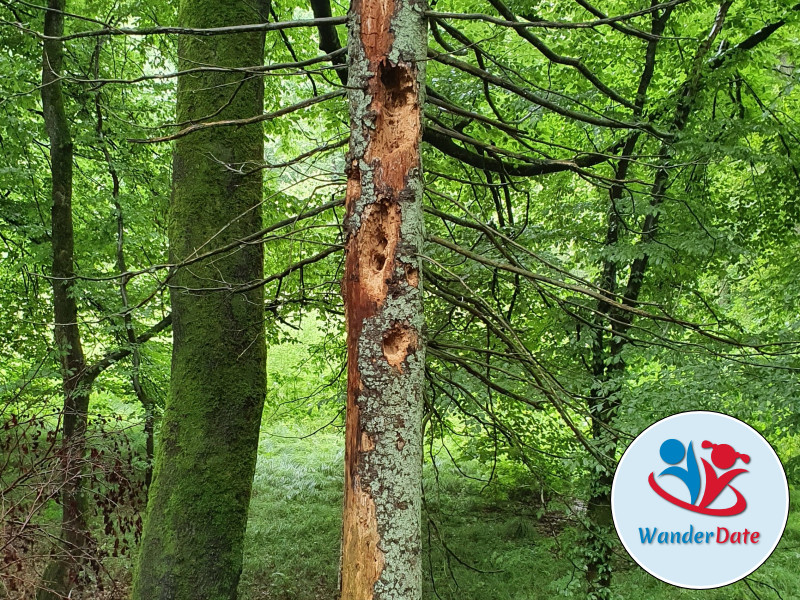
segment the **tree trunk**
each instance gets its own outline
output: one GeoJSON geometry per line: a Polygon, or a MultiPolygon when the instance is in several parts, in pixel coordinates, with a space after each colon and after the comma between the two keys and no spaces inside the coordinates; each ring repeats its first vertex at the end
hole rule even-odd
{"type": "MultiPolygon", "coordinates": [[[[242,566],[243,543],[266,386],[263,289],[256,283],[263,278],[263,248],[258,244],[250,244],[176,270],[171,281],[173,348],[170,392],[163,417],[133,590],[133,600],[234,600],[242,566]]],[[[259,124],[196,132],[176,140],[169,228],[171,262],[175,263],[242,238],[261,229],[262,178],[256,166],[263,162],[263,130],[259,124]]],[[[250,74],[213,72],[184,76],[178,82],[177,121],[181,123],[254,117],[263,113],[263,80],[250,74]]],[[[260,32],[209,37],[181,36],[178,47],[180,70],[203,64],[227,67],[250,67],[263,64],[264,36],[260,32]]],[[[179,9],[180,26],[200,28],[227,26],[267,21],[267,3],[232,0],[182,0],[179,9]]]]}
{"type": "Polygon", "coordinates": [[[422,174],[420,156],[426,39],[422,4],[404,0],[353,0],[349,16],[348,73],[351,132],[346,203],[347,255],[343,286],[347,318],[348,376],[341,584],[342,600],[412,600],[421,598],[421,541],[420,537],[422,446],[421,431],[424,349],[419,255],[422,244],[422,174]]]}
{"type": "MultiPolygon", "coordinates": [[[[62,42],[51,39],[44,41],[41,94],[44,122],[50,143],[52,220],[54,336],[61,367],[64,394],[61,463],[63,481],[61,491],[62,515],[61,548],[55,552],[45,570],[36,599],[43,600],[67,596],[70,581],[74,580],[89,539],[86,520],[87,501],[82,488],[82,468],[91,382],[85,376],[85,362],[78,323],[77,305],[72,292],[74,284],[74,237],[72,215],[72,190],[73,144],[65,109],[60,76],[63,60],[62,42]]],[[[65,0],[49,0],[44,19],[44,35],[54,37],[62,36],[64,27],[65,0]]]]}
{"type": "MultiPolygon", "coordinates": [[[[145,490],[149,489],[152,479],[154,452],[154,401],[149,397],[141,383],[141,354],[137,340],[128,298],[127,286],[130,280],[126,263],[124,246],[125,240],[125,228],[123,210],[119,199],[121,182],[105,138],[104,123],[101,101],[101,92],[95,93],[96,128],[99,140],[112,182],[112,199],[117,221],[116,267],[120,274],[119,287],[126,341],[130,345],[131,355],[131,381],[134,392],[145,412],[144,432],[146,439],[145,456],[146,460],[145,479],[145,490]]],[[[94,77],[99,79],[99,66],[102,38],[98,38],[94,59],[94,77]]]]}
{"type": "MultiPolygon", "coordinates": [[[[612,465],[616,465],[617,436],[611,431],[621,404],[615,390],[608,387],[626,370],[622,352],[627,344],[627,334],[633,323],[634,314],[609,307],[601,302],[596,313],[605,317],[610,339],[607,352],[604,348],[602,329],[596,331],[592,363],[594,385],[590,395],[593,439],[600,453],[608,459],[591,485],[589,503],[587,510],[589,533],[587,544],[587,598],[602,600],[611,597],[613,521],[611,507],[612,465]]],[[[669,185],[670,166],[674,150],[670,142],[663,141],[658,156],[660,165],[656,172],[649,194],[650,211],[643,219],[640,238],[642,253],[630,263],[627,282],[622,295],[622,303],[630,307],[637,307],[649,262],[648,245],[657,238],[660,214],[656,209],[663,201],[669,185]]],[[[707,55],[722,28],[733,0],[723,0],[708,35],[698,46],[688,78],[681,88],[670,131],[677,136],[685,129],[708,67],[707,55]]],[[[642,115],[647,91],[653,73],[656,45],[672,12],[669,6],[660,16],[653,12],[651,33],[655,36],[648,45],[645,69],[641,77],[637,95],[635,114],[642,115]]],[[[620,186],[612,186],[606,246],[616,244],[619,225],[614,204],[620,197],[620,186]]],[[[633,153],[636,138],[630,138],[615,172],[615,181],[626,181],[630,164],[628,157],[633,153]]],[[[613,295],[617,293],[617,270],[612,261],[604,263],[602,287],[613,295]]]]}
{"type": "MultiPolygon", "coordinates": [[[[613,480],[613,471],[610,466],[603,464],[590,484],[589,499],[587,506],[588,532],[584,550],[587,561],[587,600],[605,600],[611,597],[612,566],[614,527],[611,506],[611,488],[613,480]]],[[[593,442],[599,453],[614,465],[616,461],[617,436],[606,428],[613,428],[620,403],[615,393],[600,389],[599,385],[592,390],[592,434],[593,442]]],[[[606,379],[605,385],[610,385],[606,379]]]]}
{"type": "MultiPolygon", "coordinates": [[[[606,459],[606,464],[600,464],[596,477],[590,482],[589,497],[587,508],[587,537],[584,550],[586,561],[587,599],[609,599],[612,574],[611,563],[614,537],[613,520],[610,501],[613,478],[612,465],[616,464],[616,451],[618,440],[613,430],[620,403],[616,388],[612,388],[614,376],[622,373],[625,366],[620,354],[624,347],[624,340],[615,341],[613,334],[617,321],[609,317],[611,308],[607,301],[598,301],[597,316],[591,358],[591,367],[593,383],[589,396],[589,409],[592,416],[592,439],[598,453],[606,459]],[[606,328],[612,331],[611,339],[607,339],[606,328]]],[[[610,187],[610,201],[607,213],[608,223],[605,244],[610,250],[617,244],[621,225],[618,215],[617,203],[622,198],[623,188],[620,184],[610,187]]],[[[640,135],[636,134],[631,136],[623,148],[620,160],[615,170],[615,181],[626,181],[632,156],[640,135]]],[[[603,263],[600,287],[611,296],[617,293],[617,263],[612,259],[606,259],[603,263]]],[[[637,100],[637,113],[641,112],[642,90],[648,87],[640,85],[637,100]]],[[[653,27],[654,35],[660,35],[664,27],[653,27]]],[[[655,40],[649,47],[655,48],[655,40]]]]}

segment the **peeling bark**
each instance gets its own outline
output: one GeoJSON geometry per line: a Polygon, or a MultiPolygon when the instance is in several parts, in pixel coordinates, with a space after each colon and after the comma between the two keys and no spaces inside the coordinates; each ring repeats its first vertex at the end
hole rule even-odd
{"type": "Polygon", "coordinates": [[[411,600],[421,597],[421,566],[420,547],[422,436],[421,428],[424,351],[419,255],[422,243],[422,174],[420,158],[424,80],[425,30],[422,4],[405,0],[353,0],[349,17],[348,76],[351,129],[346,206],[347,254],[343,287],[347,319],[348,381],[341,585],[342,600],[400,599],[411,600]]]}

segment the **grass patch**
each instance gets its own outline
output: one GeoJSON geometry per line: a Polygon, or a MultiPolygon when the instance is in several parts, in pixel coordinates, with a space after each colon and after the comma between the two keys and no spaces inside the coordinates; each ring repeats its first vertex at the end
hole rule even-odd
{"type": "Polygon", "coordinates": [[[298,429],[280,426],[263,435],[260,444],[245,544],[244,566],[240,588],[240,600],[310,600],[334,598],[337,591],[343,479],[343,446],[341,436],[334,433],[318,433],[307,439],[297,439],[304,433],[298,429]]]}
{"type": "MultiPolygon", "coordinates": [[[[551,512],[544,512],[533,492],[529,501],[520,501],[501,478],[499,484],[485,487],[483,467],[476,461],[459,462],[458,469],[448,460],[426,458],[424,480],[427,512],[423,515],[424,600],[550,600],[555,597],[583,597],[580,587],[582,576],[568,559],[577,538],[576,530],[551,512]]],[[[240,600],[335,600],[337,596],[343,472],[343,440],[340,433],[326,431],[305,439],[298,438],[313,429],[279,424],[262,435],[248,525],[240,600]]],[[[626,600],[665,600],[695,598],[706,600],[800,600],[800,495],[794,493],[787,530],[778,548],[763,566],[744,582],[714,590],[695,591],[675,588],[654,579],[632,562],[620,547],[614,577],[615,597],[626,600]]]]}

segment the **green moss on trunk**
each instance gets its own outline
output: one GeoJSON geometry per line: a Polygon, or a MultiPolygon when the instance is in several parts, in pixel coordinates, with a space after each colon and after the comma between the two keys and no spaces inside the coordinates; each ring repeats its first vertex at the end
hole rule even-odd
{"type": "MultiPolygon", "coordinates": [[[[170,284],[174,340],[170,391],[157,447],[154,473],[134,583],[134,600],[234,600],[242,565],[243,543],[265,393],[264,293],[261,287],[242,293],[235,288],[263,278],[263,251],[261,245],[249,245],[176,270],[170,284]]],[[[179,139],[175,145],[169,231],[171,259],[173,264],[241,238],[261,228],[262,181],[259,171],[244,177],[241,173],[263,160],[263,132],[260,124],[243,127],[218,128],[179,139]]],[[[201,73],[179,79],[176,117],[179,123],[246,118],[263,113],[263,81],[239,73],[201,73]]],[[[256,66],[263,63],[264,39],[262,33],[209,37],[181,37],[178,48],[180,70],[203,64],[234,67],[256,66]]],[[[265,21],[267,5],[233,0],[181,0],[180,25],[190,27],[216,27],[265,21]]]]}

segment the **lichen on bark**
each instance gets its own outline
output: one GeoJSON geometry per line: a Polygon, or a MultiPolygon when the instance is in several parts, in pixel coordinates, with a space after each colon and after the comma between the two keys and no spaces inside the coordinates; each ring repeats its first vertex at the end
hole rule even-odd
{"type": "Polygon", "coordinates": [[[424,350],[420,253],[422,244],[421,177],[420,147],[424,82],[425,26],[421,3],[404,0],[354,0],[349,14],[348,75],[351,130],[346,207],[347,253],[344,286],[348,334],[348,380],[344,522],[342,546],[342,600],[414,600],[421,597],[421,539],[422,394],[424,365],[424,350]]]}

